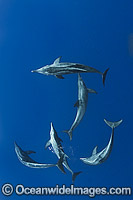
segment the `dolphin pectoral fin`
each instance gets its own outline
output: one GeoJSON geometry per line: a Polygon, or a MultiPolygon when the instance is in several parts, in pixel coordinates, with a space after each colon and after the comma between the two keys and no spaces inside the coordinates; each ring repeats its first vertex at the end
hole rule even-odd
{"type": "Polygon", "coordinates": [[[92,157],[94,155],[96,155],[97,151],[97,146],[96,146],[93,151],[92,153],[92,157]]]}
{"type": "Polygon", "coordinates": [[[49,146],[51,145],[50,139],[46,144],[45,147],[45,149],[49,146]]]}
{"type": "Polygon", "coordinates": [[[64,141],[62,139],[58,137],[59,141],[62,142],[64,141]]]}
{"type": "Polygon", "coordinates": [[[97,94],[97,92],[95,90],[91,89],[89,89],[87,88],[88,93],[93,93],[97,94]]]}
{"type": "Polygon", "coordinates": [[[54,64],[58,64],[59,63],[62,56],[58,57],[54,62],[54,64]]]}
{"type": "Polygon", "coordinates": [[[63,79],[65,78],[61,75],[56,75],[55,74],[56,78],[63,79]]]}
{"type": "Polygon", "coordinates": [[[76,172],[72,174],[72,182],[74,182],[76,177],[78,176],[76,175],[80,175],[78,174],[82,173],[82,171],[78,172],[76,172]]]}
{"type": "Polygon", "coordinates": [[[74,107],[79,107],[79,99],[74,105],[74,107]]]}
{"type": "Polygon", "coordinates": [[[108,121],[105,119],[104,118],[104,122],[113,129],[114,128],[115,128],[121,124],[123,120],[118,121],[116,122],[112,122],[108,121]]]}
{"type": "Polygon", "coordinates": [[[110,68],[106,69],[104,73],[102,75],[103,84],[105,87],[105,80],[107,73],[109,69],[110,68]]]}
{"type": "Polygon", "coordinates": [[[58,160],[57,165],[57,166],[62,173],[66,174],[65,170],[64,169],[63,164],[62,164],[64,160],[64,157],[62,155],[61,158],[58,160]]]}
{"type": "Polygon", "coordinates": [[[66,154],[65,153],[65,157],[69,159],[71,158],[66,154]]]}
{"type": "Polygon", "coordinates": [[[29,150],[24,152],[28,154],[35,153],[37,152],[30,150],[29,150]]]}

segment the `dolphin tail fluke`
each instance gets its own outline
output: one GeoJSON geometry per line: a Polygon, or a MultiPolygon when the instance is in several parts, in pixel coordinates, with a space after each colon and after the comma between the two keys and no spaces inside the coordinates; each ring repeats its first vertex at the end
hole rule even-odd
{"type": "Polygon", "coordinates": [[[80,172],[76,172],[72,174],[72,182],[74,182],[78,174],[79,176],[79,174],[83,172],[81,170],[80,172]]]}
{"type": "Polygon", "coordinates": [[[64,169],[63,164],[62,164],[64,159],[63,156],[58,160],[56,167],[57,166],[62,173],[66,174],[65,170],[64,169]]]}
{"type": "Polygon", "coordinates": [[[118,121],[116,122],[112,122],[108,121],[105,119],[104,118],[105,123],[113,129],[114,128],[115,128],[121,124],[123,120],[118,121]]]}
{"type": "Polygon", "coordinates": [[[69,136],[71,141],[72,139],[72,130],[64,130],[63,132],[67,133],[69,136]]]}
{"type": "Polygon", "coordinates": [[[109,69],[110,68],[106,69],[104,73],[102,75],[103,85],[105,85],[105,81],[107,73],[109,69]]]}

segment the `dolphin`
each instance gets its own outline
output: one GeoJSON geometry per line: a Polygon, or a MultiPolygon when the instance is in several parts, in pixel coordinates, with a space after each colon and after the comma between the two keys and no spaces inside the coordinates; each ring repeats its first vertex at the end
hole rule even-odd
{"type": "Polygon", "coordinates": [[[62,165],[62,160],[63,162],[62,158],[59,160],[57,164],[50,164],[38,163],[31,158],[30,159],[29,154],[33,153],[37,153],[35,152],[30,150],[28,151],[24,151],[18,146],[16,142],[14,143],[15,147],[15,151],[20,162],[26,166],[28,167],[35,168],[47,168],[56,166],[64,173],[65,173],[64,169],[62,165]]]}
{"type": "Polygon", "coordinates": [[[79,73],[78,75],[78,101],[75,103],[74,107],[77,107],[77,112],[76,117],[70,129],[71,130],[66,131],[66,129],[64,132],[68,133],[68,134],[70,138],[71,141],[72,139],[72,131],[78,126],[84,115],[87,107],[88,99],[88,93],[97,93],[96,91],[92,89],[88,89],[85,84],[80,75],[79,73]]]}
{"type": "Polygon", "coordinates": [[[98,153],[97,152],[97,145],[94,149],[92,153],[92,156],[88,158],[80,158],[80,160],[82,160],[85,164],[92,165],[97,165],[103,163],[109,156],[112,150],[113,144],[114,132],[114,128],[115,128],[121,124],[123,120],[118,121],[116,122],[112,122],[108,121],[105,119],[104,118],[105,123],[112,128],[112,133],[108,144],[103,150],[98,153]]]}
{"type": "Polygon", "coordinates": [[[64,79],[65,78],[61,75],[69,74],[78,73],[97,73],[102,75],[103,83],[103,85],[105,85],[105,81],[106,75],[109,69],[109,68],[103,73],[92,67],[86,66],[82,64],[74,63],[64,62],[60,63],[61,56],[57,58],[52,64],[44,66],[38,69],[30,71],[33,72],[35,72],[46,75],[53,75],[60,79],[64,79]]]}
{"type": "Polygon", "coordinates": [[[51,123],[50,138],[50,140],[46,143],[45,148],[45,150],[48,146],[52,145],[52,147],[55,153],[58,158],[59,159],[63,158],[63,162],[62,163],[65,167],[66,168],[71,172],[72,176],[72,181],[73,183],[77,175],[81,173],[81,171],[79,172],[73,172],[70,168],[67,161],[67,158],[69,158],[65,153],[63,149],[61,144],[62,140],[58,137],[57,133],[52,123],[51,123]]]}

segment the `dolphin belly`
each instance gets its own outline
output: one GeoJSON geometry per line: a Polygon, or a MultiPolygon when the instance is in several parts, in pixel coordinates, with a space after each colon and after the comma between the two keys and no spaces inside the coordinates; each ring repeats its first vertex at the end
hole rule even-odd
{"type": "Polygon", "coordinates": [[[31,168],[47,168],[56,166],[56,164],[45,164],[41,163],[43,164],[39,163],[25,162],[24,161],[21,163],[31,168]]]}
{"type": "Polygon", "coordinates": [[[78,108],[76,116],[74,121],[70,129],[73,130],[78,126],[81,120],[82,120],[86,110],[86,106],[84,105],[80,106],[78,107],[80,108],[78,108]]]}
{"type": "Polygon", "coordinates": [[[59,160],[60,158],[60,151],[59,146],[55,140],[54,137],[51,141],[52,147],[55,153],[58,158],[59,160]]]}

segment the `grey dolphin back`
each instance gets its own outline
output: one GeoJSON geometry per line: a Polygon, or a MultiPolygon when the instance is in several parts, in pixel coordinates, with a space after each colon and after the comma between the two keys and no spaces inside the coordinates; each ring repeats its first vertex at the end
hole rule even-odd
{"type": "Polygon", "coordinates": [[[104,121],[107,125],[113,129],[114,128],[115,128],[121,124],[123,120],[120,120],[116,122],[107,121],[105,118],[104,121]]]}

